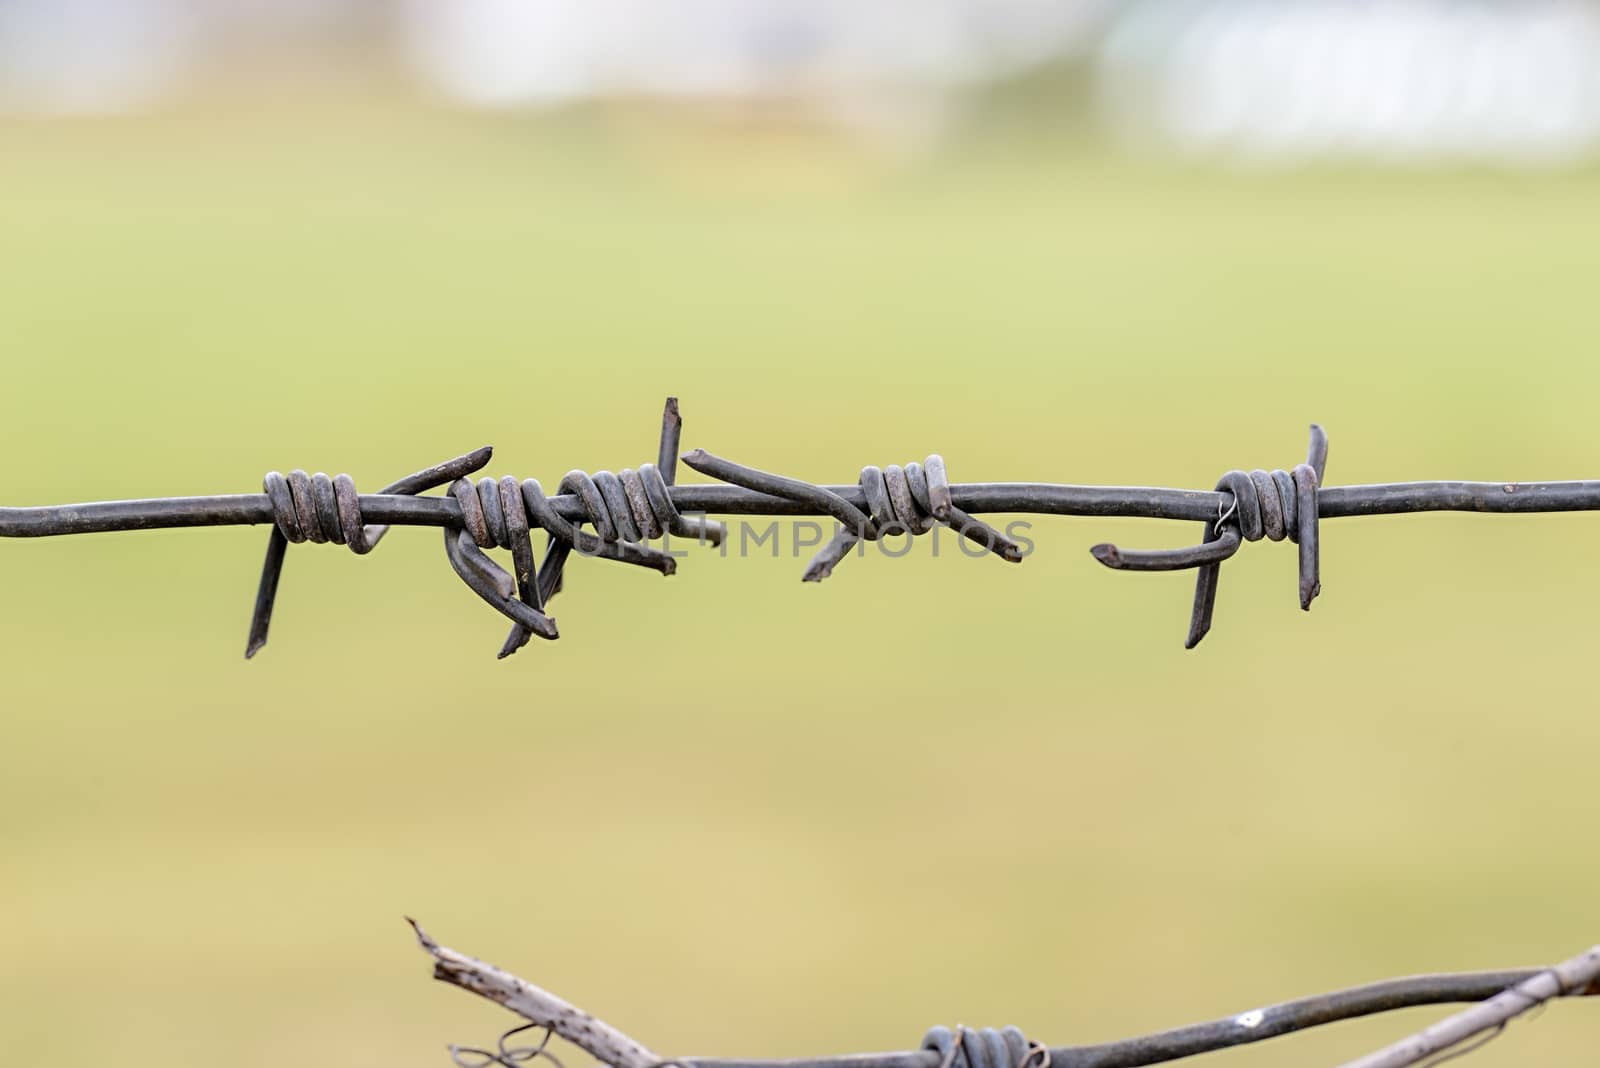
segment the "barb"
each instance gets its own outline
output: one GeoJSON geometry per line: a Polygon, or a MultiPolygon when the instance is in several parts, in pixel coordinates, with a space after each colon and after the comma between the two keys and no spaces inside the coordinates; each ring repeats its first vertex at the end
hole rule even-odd
{"type": "Polygon", "coordinates": [[[702,516],[814,516],[835,519],[839,530],[804,570],[804,581],[821,581],[863,543],[901,534],[914,538],[938,527],[950,528],[1006,562],[1021,561],[1020,546],[976,516],[995,513],[1153,518],[1202,522],[1200,543],[1175,550],[1130,550],[1106,543],[1092,547],[1094,557],[1111,569],[1135,571],[1197,570],[1196,589],[1186,645],[1193,648],[1211,628],[1222,564],[1250,541],[1288,539],[1298,545],[1299,603],[1306,610],[1320,591],[1320,521],[1330,518],[1439,511],[1514,513],[1600,510],[1600,481],[1522,483],[1422,482],[1326,487],[1327,435],[1314,424],[1306,461],[1290,470],[1229,470],[1211,491],[1040,483],[950,483],[943,458],[934,453],[920,463],[863,468],[855,485],[820,485],[752,468],[695,449],[681,459],[722,484],[680,486],[675,483],[682,423],[675,397],[667,399],[656,462],[613,473],[570,470],[549,497],[535,479],[467,479],[489,463],[493,451],[487,447],[405,477],[373,495],[359,495],[349,476],[268,473],[261,494],[120,501],[0,510],[0,537],[29,537],[175,527],[272,524],[246,652],[251,657],[265,645],[288,545],[300,542],[343,544],[359,555],[371,552],[392,525],[443,528],[448,562],[465,584],[513,625],[499,653],[507,657],[535,636],[553,640],[560,633],[547,605],[563,586],[571,554],[601,557],[672,575],[678,554],[649,543],[675,536],[702,544],[720,545],[726,528],[702,516]],[[537,529],[548,535],[543,560],[537,561],[530,538],[537,529]],[[510,550],[510,573],[486,554],[494,548],[510,550]],[[448,485],[443,497],[421,494],[448,485]]]}
{"type": "Polygon", "coordinates": [[[832,540],[811,560],[802,576],[804,582],[824,580],[860,541],[874,541],[898,534],[918,536],[942,524],[1009,562],[1022,562],[1022,548],[1004,534],[954,506],[943,457],[929,454],[925,464],[891,465],[885,469],[869,466],[862,468],[859,485],[869,511],[865,513],[835,490],[741,466],[697,449],[682,458],[693,469],[731,484],[814,508],[842,523],[832,540]]]}
{"type": "Polygon", "coordinates": [[[1225,473],[1214,488],[1230,495],[1215,520],[1207,523],[1202,545],[1187,549],[1125,552],[1110,544],[1096,545],[1091,551],[1100,562],[1115,569],[1159,571],[1198,567],[1194,604],[1186,648],[1194,648],[1210,629],[1222,562],[1236,553],[1242,541],[1281,540],[1286,536],[1299,545],[1299,591],[1301,608],[1308,611],[1312,601],[1320,592],[1318,489],[1326,466],[1328,442],[1323,428],[1313,423],[1307,461],[1289,472],[1256,470],[1248,473],[1236,469],[1225,473]]]}
{"type": "Polygon", "coordinates": [[[1249,1010],[1223,1019],[1098,1045],[1047,1047],[1010,1026],[1001,1030],[934,1027],[916,1050],[777,1060],[689,1057],[660,1060],[633,1039],[515,975],[438,945],[409,918],[422,947],[435,959],[435,977],[483,996],[564,1038],[611,1068],[1000,1068],[1138,1068],[1263,1041],[1336,1022],[1419,1006],[1471,1002],[1481,1003],[1394,1046],[1342,1068],[1404,1068],[1481,1033],[1504,1026],[1507,1020],[1555,997],[1600,996],[1600,946],[1551,968],[1422,975],[1389,980],[1249,1010]]]}

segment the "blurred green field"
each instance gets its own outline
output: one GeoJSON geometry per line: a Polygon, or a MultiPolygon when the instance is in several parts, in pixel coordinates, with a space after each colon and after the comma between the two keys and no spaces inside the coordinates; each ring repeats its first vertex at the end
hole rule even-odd
{"type": "MultiPolygon", "coordinates": [[[[1296,610],[1293,550],[1262,542],[1228,565],[1212,637],[1184,653],[1190,578],[1111,574],[1088,556],[1094,541],[1173,546],[1196,537],[1189,525],[1042,518],[1022,567],[946,554],[848,561],[828,584],[801,586],[801,559],[690,557],[673,579],[580,559],[555,607],[564,639],[495,663],[503,623],[455,580],[431,531],[397,531],[371,559],[309,545],[292,551],[270,647],[251,664],[240,658],[265,530],[186,531],[1,543],[0,1008],[6,1050],[57,1065],[447,1065],[446,1042],[488,1043],[508,1018],[432,981],[401,914],[602,1014],[664,1054],[772,1055],[908,1047],[932,1024],[1017,1025],[1054,1044],[1106,1040],[1394,973],[1549,962],[1597,940],[1593,681],[1600,516],[1429,516],[1326,524],[1323,596],[1309,616],[1296,610]]],[[[1082,145],[959,140],[933,155],[895,161],[816,138],[735,136],[650,123],[467,117],[372,100],[313,108],[211,107],[151,119],[0,125],[0,502],[21,504],[254,489],[267,468],[349,471],[363,488],[490,441],[496,473],[540,478],[652,460],[662,397],[682,397],[687,445],[827,482],[941,450],[957,479],[1209,485],[1229,466],[1291,466],[1314,419],[1331,431],[1330,484],[1423,478],[1594,478],[1600,175],[1216,173],[1128,161],[1082,145]]],[[[1472,1064],[1588,1066],[1600,1041],[1600,1007],[1572,1003],[1510,1030],[1472,1064]]],[[[1227,1054],[1239,1066],[1336,1063],[1439,1015],[1421,1011],[1227,1054]]]]}

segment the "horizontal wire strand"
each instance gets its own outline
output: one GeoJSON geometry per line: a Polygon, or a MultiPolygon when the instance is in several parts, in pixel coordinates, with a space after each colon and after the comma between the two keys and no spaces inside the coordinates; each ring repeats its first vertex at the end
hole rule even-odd
{"type": "Polygon", "coordinates": [[[1292,469],[1229,470],[1210,491],[1158,487],[1025,483],[948,483],[942,456],[930,454],[925,465],[865,467],[855,485],[822,485],[750,467],[695,449],[681,459],[719,484],[676,485],[682,424],[676,398],[667,399],[656,463],[612,473],[571,470],[548,497],[535,479],[465,480],[491,460],[488,446],[407,477],[374,494],[358,494],[348,475],[268,474],[261,494],[112,501],[0,510],[0,536],[20,538],[182,527],[272,524],[246,656],[264,646],[288,543],[341,543],[361,555],[373,549],[391,525],[445,528],[448,561],[465,584],[514,623],[500,656],[517,651],[534,635],[553,640],[558,634],[543,605],[561,589],[569,555],[602,557],[672,574],[676,555],[647,544],[666,535],[717,546],[725,530],[707,515],[831,518],[839,528],[802,575],[810,582],[823,578],[859,543],[895,534],[918,535],[941,523],[1005,560],[1018,563],[1024,554],[1007,536],[975,517],[996,514],[1167,519],[1204,523],[1201,543],[1174,549],[1126,549],[1102,543],[1090,551],[1111,569],[1141,571],[1196,570],[1196,587],[1186,647],[1194,647],[1210,630],[1221,564],[1256,539],[1298,543],[1300,607],[1307,610],[1321,589],[1319,521],[1332,518],[1448,511],[1512,514],[1600,510],[1600,480],[1514,483],[1435,481],[1324,487],[1328,436],[1313,424],[1307,460],[1292,469]],[[529,534],[542,529],[550,537],[538,570],[529,534]],[[504,571],[484,550],[510,549],[516,576],[504,571]],[[449,482],[444,496],[424,497],[421,492],[449,482]]]}
{"type": "MultiPolygon", "coordinates": [[[[1600,480],[1502,483],[1446,481],[1338,486],[1319,490],[1319,517],[1325,519],[1449,511],[1506,514],[1600,511],[1600,480]]],[[[141,530],[271,524],[274,516],[269,497],[262,493],[111,501],[35,507],[0,507],[0,537],[31,538],[141,530]]],[[[1039,483],[953,483],[950,487],[953,504],[970,514],[1026,514],[1070,517],[1137,518],[1204,522],[1216,516],[1230,496],[1216,491],[1039,483]]],[[[669,486],[672,502],[682,513],[736,516],[825,517],[829,514],[801,503],[729,485],[703,484],[669,486]]],[[[363,515],[370,524],[461,528],[461,509],[451,498],[362,493],[359,498],[363,515]]],[[[580,498],[570,493],[547,498],[556,513],[570,521],[587,518],[580,498]]],[[[868,505],[858,484],[819,486],[861,510],[868,505]]]]}

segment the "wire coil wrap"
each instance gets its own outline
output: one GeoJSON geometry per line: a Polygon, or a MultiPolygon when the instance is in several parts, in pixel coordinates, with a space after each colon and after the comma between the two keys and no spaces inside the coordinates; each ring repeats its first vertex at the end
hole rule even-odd
{"type": "MultiPolygon", "coordinates": [[[[643,543],[672,534],[714,545],[722,543],[723,524],[681,515],[669,494],[682,424],[675,398],[669,398],[663,418],[659,465],[648,463],[618,473],[571,471],[562,479],[558,492],[577,496],[585,514],[574,523],[551,507],[537,479],[482,478],[475,484],[466,477],[487,465],[493,452],[487,447],[410,476],[382,490],[386,494],[414,494],[444,484],[460,510],[461,526],[443,529],[447,559],[465,584],[514,624],[498,655],[509,656],[536,635],[551,641],[560,636],[554,619],[545,613],[545,605],[562,588],[565,567],[572,551],[646,567],[668,576],[676,571],[674,555],[643,543]],[[549,535],[542,565],[536,565],[531,533],[540,528],[549,535]],[[508,573],[484,552],[495,547],[511,551],[514,571],[508,573]]],[[[388,528],[364,525],[354,481],[347,475],[309,475],[298,469],[286,476],[272,471],[263,480],[274,520],[246,654],[252,657],[265,643],[287,544],[303,542],[343,544],[359,554],[371,552],[388,528]]]]}
{"type": "Polygon", "coordinates": [[[1195,596],[1186,648],[1194,648],[1211,628],[1221,563],[1236,553],[1243,542],[1288,539],[1299,546],[1299,601],[1305,611],[1320,592],[1319,493],[1326,466],[1328,446],[1327,435],[1319,425],[1311,425],[1307,461],[1290,470],[1228,470],[1214,486],[1224,495],[1216,518],[1206,523],[1201,545],[1171,550],[1124,550],[1108,543],[1094,546],[1091,552],[1104,565],[1118,570],[1161,571],[1198,568],[1195,596]]]}
{"type": "Polygon", "coordinates": [[[919,536],[942,524],[1005,560],[1019,563],[1024,553],[1011,538],[953,505],[945,462],[939,454],[929,454],[924,464],[891,465],[884,469],[869,465],[861,470],[859,483],[869,510],[865,512],[828,488],[737,464],[697,449],[683,456],[684,463],[701,473],[731,484],[814,506],[822,513],[831,516],[840,524],[832,539],[811,559],[802,576],[803,582],[823,581],[857,544],[900,534],[919,536]]]}
{"type": "MultiPolygon", "coordinates": [[[[308,477],[298,469],[286,477],[271,471],[263,478],[275,525],[268,541],[245,653],[248,660],[266,644],[288,544],[306,541],[343,543],[359,554],[369,553],[388,531],[386,526],[365,527],[353,480],[344,473],[330,480],[322,474],[308,477]],[[332,489],[331,509],[328,496],[332,489]]],[[[487,446],[407,476],[384,488],[384,494],[413,495],[444,484],[484,467],[492,457],[492,448],[487,446]]]]}
{"type": "Polygon", "coordinates": [[[564,569],[571,553],[608,558],[674,575],[677,561],[671,554],[642,543],[672,534],[719,546],[723,535],[723,525],[682,516],[671,502],[666,478],[654,464],[645,463],[637,470],[586,472],[574,469],[562,478],[557,492],[575,495],[583,504],[586,520],[569,522],[551,507],[537,479],[481,479],[475,486],[463,477],[449,487],[462,510],[463,529],[445,533],[447,555],[458,574],[480,597],[514,621],[500,654],[502,658],[514,652],[535,635],[552,640],[559,636],[553,619],[544,614],[545,604],[563,588],[564,569]],[[481,550],[496,547],[511,550],[516,574],[508,575],[481,550]],[[545,529],[549,536],[543,563],[535,574],[531,529],[545,529]],[[594,527],[593,533],[582,528],[583,521],[594,527]]]}
{"type": "Polygon", "coordinates": [[[963,1062],[959,1068],[1050,1068],[1050,1050],[1041,1043],[1029,1040],[1019,1028],[1009,1026],[999,1030],[991,1028],[977,1030],[958,1025],[955,1030],[942,1026],[931,1028],[924,1037],[921,1049],[938,1053],[941,1058],[939,1068],[958,1068],[957,1060],[963,1062]]]}
{"type": "Polygon", "coordinates": [[[373,528],[376,533],[370,535],[362,519],[358,494],[353,479],[344,473],[332,478],[321,472],[308,476],[305,471],[296,468],[287,477],[276,471],[269,472],[264,479],[264,489],[271,502],[276,527],[290,543],[310,542],[346,545],[359,555],[370,552],[386,528],[373,528]]]}

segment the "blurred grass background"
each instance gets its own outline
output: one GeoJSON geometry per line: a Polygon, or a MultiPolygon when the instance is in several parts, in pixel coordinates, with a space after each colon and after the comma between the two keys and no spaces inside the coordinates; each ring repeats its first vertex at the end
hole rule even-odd
{"type": "MultiPolygon", "coordinates": [[[[581,559],[556,605],[564,640],[494,662],[504,623],[459,586],[430,531],[397,531],[370,560],[306,546],[292,552],[271,646],[252,664],[240,657],[265,530],[177,531],[0,544],[5,681],[0,731],[0,1011],[7,1049],[64,1065],[442,1065],[445,1042],[488,1044],[509,1018],[431,981],[401,914],[602,1014],[660,1052],[774,1056],[912,1046],[932,1023],[1015,1024],[1054,1044],[1108,1040],[1396,973],[1551,962],[1595,941],[1592,655],[1600,516],[1427,516],[1327,524],[1323,596],[1309,616],[1295,610],[1293,551],[1263,542],[1228,565],[1213,636],[1184,654],[1190,577],[1115,575],[1093,564],[1090,543],[1182,544],[1190,526],[1041,518],[1021,568],[949,553],[848,561],[828,584],[801,587],[801,559],[690,557],[672,580],[581,559]]],[[[758,135],[622,109],[586,119],[456,115],[378,93],[226,100],[134,118],[0,125],[0,499],[13,504],[252,490],[269,467],[350,471],[364,488],[489,441],[496,473],[542,478],[651,460],[662,397],[682,397],[686,444],[824,482],[942,450],[956,478],[1209,486],[1227,467],[1292,465],[1312,419],[1331,430],[1331,484],[1423,478],[1540,479],[1594,477],[1596,174],[1222,172],[1131,162],[1080,138],[977,134],[914,159],[890,158],[801,129],[758,135]]],[[[1476,1065],[1590,1065],[1600,1016],[1564,1004],[1473,1057],[1476,1065]]],[[[1425,1011],[1348,1025],[1227,1055],[1237,1066],[1337,1062],[1438,1016],[1425,1011]]]]}

